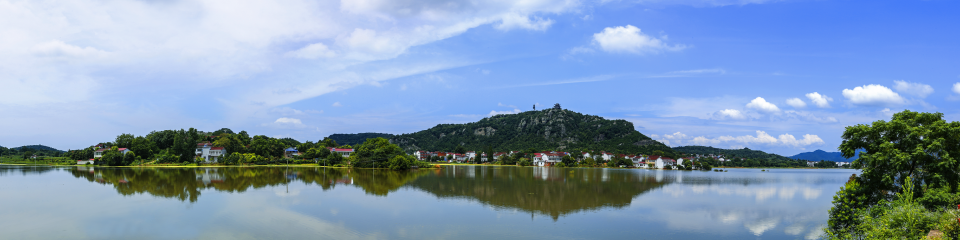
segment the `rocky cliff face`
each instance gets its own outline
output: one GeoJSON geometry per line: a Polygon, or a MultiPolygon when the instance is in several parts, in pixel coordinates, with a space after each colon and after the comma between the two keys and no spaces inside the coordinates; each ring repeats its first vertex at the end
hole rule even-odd
{"type": "Polygon", "coordinates": [[[545,150],[597,149],[609,151],[619,150],[632,153],[649,149],[672,151],[664,145],[651,139],[635,130],[633,124],[624,120],[609,120],[596,116],[583,114],[567,110],[553,108],[540,111],[531,111],[514,114],[493,116],[473,123],[459,124],[441,124],[435,127],[415,133],[398,135],[392,138],[391,142],[399,145],[408,151],[424,150],[433,151],[451,151],[459,144],[470,150],[482,150],[489,146],[499,151],[532,149],[545,150]]]}

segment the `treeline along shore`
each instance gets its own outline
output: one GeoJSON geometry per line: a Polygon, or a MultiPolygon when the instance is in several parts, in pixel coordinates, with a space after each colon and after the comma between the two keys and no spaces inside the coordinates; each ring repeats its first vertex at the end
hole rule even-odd
{"type": "Polygon", "coordinates": [[[636,131],[632,123],[622,120],[611,120],[563,109],[557,104],[554,108],[488,117],[474,123],[458,124],[440,124],[433,128],[413,133],[397,135],[380,133],[334,134],[316,141],[301,142],[291,138],[274,138],[261,135],[252,136],[245,131],[235,132],[227,127],[211,132],[189,129],[153,131],[143,136],[120,134],[113,142],[102,142],[83,149],[62,151],[40,145],[7,149],[0,146],[0,163],[121,166],[187,166],[211,165],[228,166],[292,164],[317,164],[327,166],[388,168],[394,165],[398,168],[427,166],[426,162],[566,167],[607,167],[708,170],[718,166],[729,167],[793,168],[810,167],[829,168],[838,167],[836,162],[799,160],[749,149],[723,149],[699,146],[690,146],[671,148],[636,131]],[[349,144],[339,146],[338,139],[349,144]]]}

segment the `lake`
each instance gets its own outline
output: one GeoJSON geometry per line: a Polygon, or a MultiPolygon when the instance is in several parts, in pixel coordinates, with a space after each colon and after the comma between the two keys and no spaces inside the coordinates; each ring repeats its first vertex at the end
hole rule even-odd
{"type": "Polygon", "coordinates": [[[445,166],[441,168],[400,172],[384,170],[305,167],[146,168],[0,166],[0,238],[9,239],[427,239],[815,239],[826,222],[833,194],[858,170],[832,169],[731,169],[727,172],[675,171],[667,170],[482,166],[445,166]]]}

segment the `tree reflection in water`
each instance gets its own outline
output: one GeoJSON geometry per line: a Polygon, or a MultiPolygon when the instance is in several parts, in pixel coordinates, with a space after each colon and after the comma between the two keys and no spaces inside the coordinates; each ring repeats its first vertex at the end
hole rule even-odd
{"type": "Polygon", "coordinates": [[[402,171],[309,167],[241,167],[219,168],[108,168],[78,167],[71,170],[73,176],[106,185],[111,185],[122,195],[145,194],[184,201],[197,202],[202,190],[214,190],[223,192],[242,193],[252,188],[256,189],[298,182],[318,186],[325,191],[332,189],[339,185],[352,185],[360,188],[370,195],[385,196],[405,186],[432,194],[439,198],[462,198],[473,199],[496,208],[516,209],[534,214],[549,215],[555,220],[564,215],[586,210],[595,210],[606,207],[621,208],[628,206],[634,197],[664,185],[654,177],[631,172],[606,169],[578,169],[566,168],[448,166],[440,169],[402,171]]]}

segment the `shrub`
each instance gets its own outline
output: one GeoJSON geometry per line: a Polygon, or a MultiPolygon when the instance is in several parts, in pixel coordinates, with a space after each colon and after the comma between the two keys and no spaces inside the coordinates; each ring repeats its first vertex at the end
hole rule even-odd
{"type": "Polygon", "coordinates": [[[520,166],[528,166],[532,165],[532,162],[527,158],[521,158],[518,162],[517,164],[520,166]]]}

